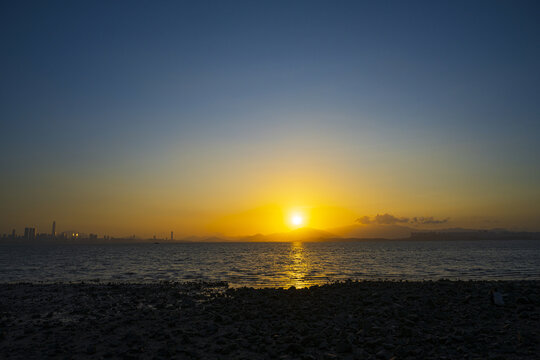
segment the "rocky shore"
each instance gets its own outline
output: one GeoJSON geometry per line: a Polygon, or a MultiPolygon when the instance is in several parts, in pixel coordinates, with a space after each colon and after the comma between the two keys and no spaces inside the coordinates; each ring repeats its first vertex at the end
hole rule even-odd
{"type": "Polygon", "coordinates": [[[386,359],[538,359],[540,355],[540,281],[484,282],[439,281],[433,282],[342,282],[302,289],[261,289],[245,288],[231,289],[222,283],[94,284],[0,284],[0,359],[98,359],[102,358],[149,359],[386,359]],[[490,301],[490,291],[495,288],[504,294],[504,306],[497,306],[490,301]]]}

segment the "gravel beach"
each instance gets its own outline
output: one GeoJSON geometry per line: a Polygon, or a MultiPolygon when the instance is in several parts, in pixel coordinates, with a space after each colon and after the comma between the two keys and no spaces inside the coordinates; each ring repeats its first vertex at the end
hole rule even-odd
{"type": "Polygon", "coordinates": [[[443,281],[430,282],[349,281],[301,289],[277,289],[229,288],[223,283],[90,284],[0,284],[0,359],[74,358],[79,359],[112,358],[135,359],[387,359],[538,359],[540,355],[540,281],[443,281]],[[499,307],[491,302],[490,291],[495,287],[504,295],[505,305],[499,307]]]}

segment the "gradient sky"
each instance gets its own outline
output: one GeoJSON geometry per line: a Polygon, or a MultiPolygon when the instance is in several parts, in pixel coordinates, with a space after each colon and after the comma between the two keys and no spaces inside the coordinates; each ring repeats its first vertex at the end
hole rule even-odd
{"type": "Polygon", "coordinates": [[[0,169],[0,233],[32,225],[45,232],[56,219],[58,231],[70,230],[115,235],[165,236],[171,230],[180,235],[267,233],[287,229],[283,217],[299,209],[310,217],[309,226],[321,228],[353,224],[356,217],[386,213],[404,217],[427,216],[451,219],[445,226],[502,227],[540,231],[540,2],[534,1],[128,1],[3,1],[0,6],[0,169]]]}

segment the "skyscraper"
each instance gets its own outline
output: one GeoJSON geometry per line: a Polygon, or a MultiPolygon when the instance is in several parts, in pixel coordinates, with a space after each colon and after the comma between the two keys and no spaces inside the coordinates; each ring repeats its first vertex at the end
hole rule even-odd
{"type": "Polygon", "coordinates": [[[173,241],[173,231],[171,231],[171,241],[173,241]]]}
{"type": "Polygon", "coordinates": [[[27,240],[34,240],[36,236],[36,228],[32,227],[26,227],[25,229],[24,238],[27,240]]]}
{"type": "Polygon", "coordinates": [[[53,221],[52,226],[52,230],[51,235],[53,238],[56,237],[56,223],[57,222],[53,221]]]}

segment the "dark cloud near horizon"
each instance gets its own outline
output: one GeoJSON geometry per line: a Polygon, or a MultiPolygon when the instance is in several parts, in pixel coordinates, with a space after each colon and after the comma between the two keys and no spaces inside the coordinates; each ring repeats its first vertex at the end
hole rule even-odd
{"type": "Polygon", "coordinates": [[[363,217],[356,219],[355,222],[358,222],[365,225],[370,224],[371,224],[371,220],[369,216],[363,216],[363,217]]]}
{"type": "Polygon", "coordinates": [[[430,225],[443,224],[448,222],[449,218],[440,219],[436,219],[432,216],[426,217],[414,217],[410,218],[404,217],[397,217],[390,214],[387,213],[383,214],[378,214],[374,217],[364,216],[357,219],[355,221],[365,225],[371,224],[384,225],[404,224],[421,225],[430,225]]]}

